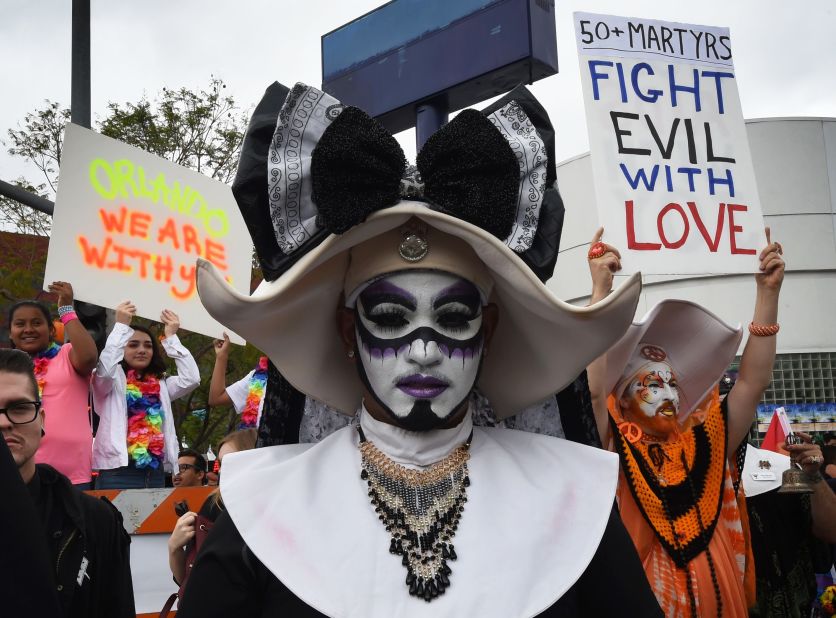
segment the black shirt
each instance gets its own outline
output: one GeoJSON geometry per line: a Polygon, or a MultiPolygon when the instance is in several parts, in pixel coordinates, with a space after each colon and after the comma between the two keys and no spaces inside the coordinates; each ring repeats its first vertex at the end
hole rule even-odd
{"type": "Polygon", "coordinates": [[[135,618],[135,613],[129,555],[130,539],[123,527],[121,515],[107,500],[94,498],[74,488],[68,478],[46,464],[38,464],[34,476],[27,486],[41,520],[46,536],[55,586],[64,615],[68,618],[135,618]]]}

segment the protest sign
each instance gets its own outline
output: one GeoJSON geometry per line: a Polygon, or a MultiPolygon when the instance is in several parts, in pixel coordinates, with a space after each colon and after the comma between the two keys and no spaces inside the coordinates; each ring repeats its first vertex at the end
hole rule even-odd
{"type": "MultiPolygon", "coordinates": [[[[228,186],[196,172],[76,125],[67,124],[44,284],[57,280],[71,281],[77,299],[110,308],[125,300],[131,299],[141,317],[157,320],[165,307],[179,314],[182,328],[219,338],[224,328],[210,317],[203,307],[196,292],[195,270],[196,258],[201,257],[215,265],[232,285],[245,294],[249,292],[252,246],[247,229],[228,186]]],[[[230,339],[243,345],[244,340],[230,332],[230,339]]]]}
{"type": "Polygon", "coordinates": [[[575,12],[574,16],[599,220],[605,229],[605,241],[620,248],[624,273],[640,271],[646,274],[707,274],[756,272],[759,252],[766,244],[761,209],[737,88],[728,29],[575,12]]]}

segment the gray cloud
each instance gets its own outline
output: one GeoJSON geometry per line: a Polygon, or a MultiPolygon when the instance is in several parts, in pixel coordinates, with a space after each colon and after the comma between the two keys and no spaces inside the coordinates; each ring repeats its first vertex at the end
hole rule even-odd
{"type": "MultiPolygon", "coordinates": [[[[244,108],[255,104],[266,86],[273,81],[320,83],[320,35],[381,4],[382,0],[341,2],[321,0],[238,0],[229,4],[204,0],[147,0],[139,2],[92,0],[92,102],[94,114],[103,115],[108,101],[135,101],[146,92],[151,97],[164,87],[198,87],[206,84],[211,74],[225,79],[229,91],[244,108]]],[[[571,14],[577,10],[731,27],[743,114],[747,117],[814,115],[836,116],[836,38],[836,18],[831,0],[813,0],[800,4],[746,0],[704,0],[698,3],[674,3],[651,0],[632,1],[628,8],[617,0],[579,1],[557,1],[560,74],[535,84],[534,91],[551,113],[558,133],[558,160],[584,152],[588,146],[571,14]]],[[[46,99],[70,103],[70,0],[4,0],[0,9],[0,77],[5,89],[0,101],[0,138],[46,99]]],[[[25,173],[34,179],[35,173],[8,155],[0,152],[0,178],[8,180],[25,173]]],[[[415,156],[410,133],[398,136],[408,153],[415,156]]]]}

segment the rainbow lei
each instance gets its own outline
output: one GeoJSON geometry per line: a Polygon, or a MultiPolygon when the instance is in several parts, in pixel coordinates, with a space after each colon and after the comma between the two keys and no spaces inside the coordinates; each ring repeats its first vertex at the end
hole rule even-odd
{"type": "Polygon", "coordinates": [[[834,616],[836,613],[836,585],[831,585],[826,587],[820,596],[818,602],[821,607],[822,612],[819,614],[822,616],[834,616]]]}
{"type": "Polygon", "coordinates": [[[164,448],[164,436],[162,432],[163,415],[161,401],[159,396],[160,390],[159,380],[151,375],[140,378],[135,370],[129,370],[126,379],[126,392],[128,417],[127,448],[129,456],[135,463],[136,468],[148,468],[159,469],[162,463],[164,448]]]}
{"type": "Polygon", "coordinates": [[[259,406],[265,394],[266,388],[268,369],[268,357],[262,356],[259,360],[256,368],[249,381],[246,403],[241,416],[241,421],[239,425],[239,429],[255,428],[257,423],[259,406]]]}
{"type": "Polygon", "coordinates": [[[38,387],[39,395],[42,397],[46,382],[46,375],[50,361],[57,355],[60,350],[61,346],[53,341],[46,349],[38,353],[33,357],[34,367],[34,371],[38,387]]]}

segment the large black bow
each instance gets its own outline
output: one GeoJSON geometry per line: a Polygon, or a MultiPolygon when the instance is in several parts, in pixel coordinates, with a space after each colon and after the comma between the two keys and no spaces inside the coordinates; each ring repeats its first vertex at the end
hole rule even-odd
{"type": "Polygon", "coordinates": [[[378,123],[358,108],[344,107],[325,93],[299,84],[290,91],[277,83],[270,87],[255,111],[246,135],[233,191],[252,235],[265,278],[272,281],[331,233],[339,234],[364,221],[372,212],[395,205],[401,198],[424,199],[428,206],[481,227],[514,248],[543,281],[552,275],[563,221],[563,206],[554,184],[554,134],[545,111],[524,87],[518,88],[483,112],[466,109],[430,138],[417,156],[417,169],[408,167],[399,143],[378,123]]]}
{"type": "MultiPolygon", "coordinates": [[[[474,110],[465,110],[431,136],[417,156],[417,170],[423,187],[413,196],[426,199],[432,207],[480,227],[502,240],[509,236],[515,213],[519,181],[519,168],[511,147],[486,117],[474,110]]],[[[394,205],[401,197],[401,182],[407,167],[404,155],[397,141],[373,119],[357,108],[348,107],[325,130],[313,153],[311,165],[312,197],[319,211],[317,223],[333,233],[340,234],[365,220],[372,212],[394,205]]]]}

